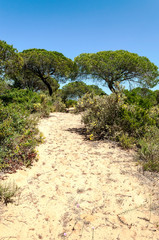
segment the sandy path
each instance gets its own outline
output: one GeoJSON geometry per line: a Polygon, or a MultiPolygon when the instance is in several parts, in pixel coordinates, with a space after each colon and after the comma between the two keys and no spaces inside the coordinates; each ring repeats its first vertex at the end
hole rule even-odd
{"type": "Polygon", "coordinates": [[[40,160],[30,169],[17,171],[17,173],[10,175],[9,179],[16,182],[21,188],[21,194],[15,200],[14,204],[9,204],[0,208],[0,239],[36,240],[40,239],[51,240],[63,239],[74,240],[132,240],[141,240],[150,239],[159,240],[159,196],[155,195],[159,188],[157,181],[152,181],[138,172],[138,168],[133,160],[132,152],[122,150],[111,143],[85,141],[83,136],[79,134],[79,130],[82,126],[80,122],[80,115],[76,115],[65,113],[52,113],[50,118],[42,120],[38,128],[43,132],[46,138],[46,142],[38,148],[40,160]]]}

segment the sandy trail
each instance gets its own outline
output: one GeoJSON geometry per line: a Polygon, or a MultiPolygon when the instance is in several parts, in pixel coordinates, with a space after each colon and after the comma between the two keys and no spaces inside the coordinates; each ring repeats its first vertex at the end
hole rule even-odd
{"type": "Polygon", "coordinates": [[[133,159],[133,152],[122,150],[112,143],[92,141],[85,141],[83,136],[80,133],[81,126],[80,115],[75,115],[68,113],[52,113],[48,119],[44,119],[39,123],[39,130],[45,134],[46,142],[38,147],[39,155],[39,161],[34,163],[32,169],[20,170],[16,173],[9,176],[7,181],[14,181],[21,189],[19,196],[17,196],[14,203],[7,206],[1,206],[0,211],[0,239],[35,240],[41,239],[50,240],[64,239],[73,240],[141,240],[150,239],[159,240],[159,194],[157,197],[159,186],[159,182],[151,180],[140,173],[133,159]]]}

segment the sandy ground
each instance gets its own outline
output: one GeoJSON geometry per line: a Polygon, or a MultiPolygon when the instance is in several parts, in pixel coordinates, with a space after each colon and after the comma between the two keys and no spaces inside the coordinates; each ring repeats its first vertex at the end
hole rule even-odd
{"type": "Polygon", "coordinates": [[[75,115],[68,113],[52,113],[48,119],[44,119],[39,123],[39,130],[45,134],[46,142],[38,147],[39,155],[39,161],[34,163],[34,165],[31,169],[21,170],[14,174],[9,175],[7,181],[15,182],[20,188],[19,194],[15,199],[14,203],[0,207],[0,240],[5,239],[16,240],[36,240],[40,239],[51,240],[63,239],[74,240],[141,240],[150,239],[159,240],[159,193],[159,181],[152,176],[144,176],[139,170],[140,167],[133,161],[133,152],[122,150],[114,144],[109,142],[86,141],[80,131],[82,127],[80,119],[80,115],[75,115]]]}

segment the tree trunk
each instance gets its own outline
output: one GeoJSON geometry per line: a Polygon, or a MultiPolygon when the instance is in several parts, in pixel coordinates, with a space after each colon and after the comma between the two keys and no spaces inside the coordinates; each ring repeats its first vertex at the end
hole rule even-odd
{"type": "Polygon", "coordinates": [[[48,78],[41,77],[41,78],[43,82],[47,87],[49,91],[49,95],[52,96],[53,92],[52,88],[48,81],[46,79],[48,78]]]}
{"type": "Polygon", "coordinates": [[[110,90],[114,93],[116,93],[115,88],[113,86],[112,82],[108,82],[108,86],[110,90]]]}

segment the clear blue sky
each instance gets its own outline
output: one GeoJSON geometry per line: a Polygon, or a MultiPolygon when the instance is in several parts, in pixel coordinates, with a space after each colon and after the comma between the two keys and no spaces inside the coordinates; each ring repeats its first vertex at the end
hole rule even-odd
{"type": "MultiPolygon", "coordinates": [[[[159,0],[75,0],[0,0],[0,39],[5,41],[9,44],[11,44],[20,51],[31,48],[43,48],[49,50],[62,52],[65,56],[72,59],[81,53],[95,52],[107,50],[116,50],[123,49],[147,57],[159,67],[159,0]]],[[[157,88],[159,90],[159,84],[157,88]]]]}

